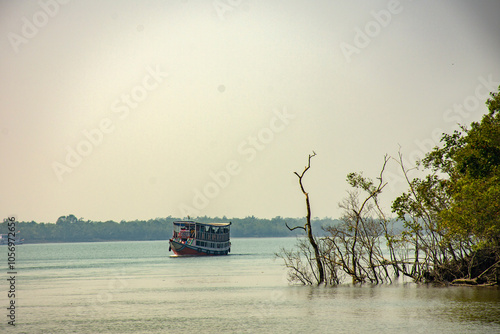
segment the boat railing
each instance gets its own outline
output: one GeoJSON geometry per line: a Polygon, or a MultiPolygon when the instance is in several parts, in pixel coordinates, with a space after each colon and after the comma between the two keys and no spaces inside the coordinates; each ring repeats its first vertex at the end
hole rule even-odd
{"type": "Polygon", "coordinates": [[[197,238],[201,240],[212,241],[229,241],[230,237],[229,238],[229,234],[219,234],[203,232],[198,232],[197,237],[197,238]]]}

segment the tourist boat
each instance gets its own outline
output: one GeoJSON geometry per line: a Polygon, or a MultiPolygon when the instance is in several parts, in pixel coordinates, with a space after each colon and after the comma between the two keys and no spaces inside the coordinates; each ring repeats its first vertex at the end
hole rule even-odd
{"type": "Polygon", "coordinates": [[[231,244],[230,241],[230,227],[231,223],[202,223],[190,221],[175,221],[173,224],[173,236],[169,241],[170,244],[169,251],[173,251],[176,256],[183,256],[188,255],[192,256],[213,255],[227,255],[230,251],[231,244]]]}
{"type": "MultiPolygon", "coordinates": [[[[9,234],[0,234],[0,245],[8,245],[9,239],[9,234]]],[[[11,236],[11,241],[13,241],[15,245],[23,244],[24,243],[24,239],[22,239],[18,236],[16,235],[13,239],[11,236]]]]}

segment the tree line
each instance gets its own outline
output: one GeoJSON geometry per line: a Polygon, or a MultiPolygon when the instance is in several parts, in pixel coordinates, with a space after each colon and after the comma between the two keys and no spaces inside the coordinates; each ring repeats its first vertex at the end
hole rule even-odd
{"type": "MultiPolygon", "coordinates": [[[[112,221],[94,221],[78,218],[72,214],[59,217],[55,223],[22,222],[17,222],[16,227],[20,231],[19,236],[27,243],[74,242],[123,241],[160,240],[168,240],[172,235],[172,222],[182,219],[171,216],[146,220],[122,221],[118,222],[112,221]]],[[[208,223],[224,223],[231,222],[231,237],[288,237],[299,234],[299,232],[290,234],[284,224],[301,224],[305,218],[289,218],[277,217],[270,219],[259,218],[252,216],[243,218],[211,217],[204,216],[192,219],[199,222],[208,223]]],[[[336,220],[329,218],[315,218],[314,225],[319,232],[323,226],[335,224],[336,220]]],[[[7,233],[7,222],[0,223],[0,233],[7,233]]]]}
{"type": "MultiPolygon", "coordinates": [[[[327,235],[320,237],[312,237],[311,231],[314,227],[307,221],[289,230],[299,228],[308,232],[308,237],[299,241],[295,249],[282,249],[277,255],[282,258],[289,271],[289,281],[305,284],[319,284],[336,285],[348,281],[354,283],[380,283],[391,282],[402,276],[417,282],[425,282],[476,285],[500,285],[500,92],[495,92],[486,102],[489,112],[483,116],[480,122],[472,122],[469,127],[463,126],[451,134],[443,134],[441,145],[432,150],[414,167],[406,165],[400,151],[397,157],[384,156],[380,174],[371,179],[360,173],[349,173],[346,180],[353,189],[339,205],[345,211],[340,223],[323,228],[327,235]],[[396,163],[407,182],[408,190],[393,200],[391,213],[385,212],[380,205],[380,199],[387,183],[384,174],[388,163],[396,163]],[[419,170],[421,177],[412,177],[412,170],[419,170]],[[402,229],[395,226],[395,220],[403,223],[402,229]]],[[[299,177],[300,188],[306,196],[306,206],[310,215],[308,196],[301,179],[309,167],[313,154],[309,156],[309,165],[299,177]]]]}

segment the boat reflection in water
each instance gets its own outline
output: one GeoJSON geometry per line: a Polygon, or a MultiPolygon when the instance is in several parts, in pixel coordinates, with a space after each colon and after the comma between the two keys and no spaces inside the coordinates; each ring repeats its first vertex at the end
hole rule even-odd
{"type": "Polygon", "coordinates": [[[230,251],[231,244],[230,241],[230,227],[231,223],[200,223],[192,221],[177,221],[173,223],[173,236],[169,241],[170,244],[169,251],[173,251],[176,256],[193,256],[216,255],[227,255],[230,251]]]}

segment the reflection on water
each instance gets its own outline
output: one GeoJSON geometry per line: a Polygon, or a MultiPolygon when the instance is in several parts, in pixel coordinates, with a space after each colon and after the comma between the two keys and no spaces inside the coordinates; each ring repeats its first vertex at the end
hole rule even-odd
{"type": "MultiPolygon", "coordinates": [[[[172,333],[188,331],[210,333],[355,333],[372,332],[395,333],[500,333],[500,290],[489,288],[467,288],[463,287],[443,288],[405,284],[386,286],[371,286],[309,287],[288,285],[282,262],[273,255],[281,246],[292,247],[295,239],[233,239],[232,254],[228,256],[210,257],[170,258],[167,241],[29,245],[19,247],[17,326],[13,332],[5,322],[0,323],[0,332],[26,333],[172,333]]],[[[2,279],[1,287],[4,292],[7,284],[2,279]]]]}

